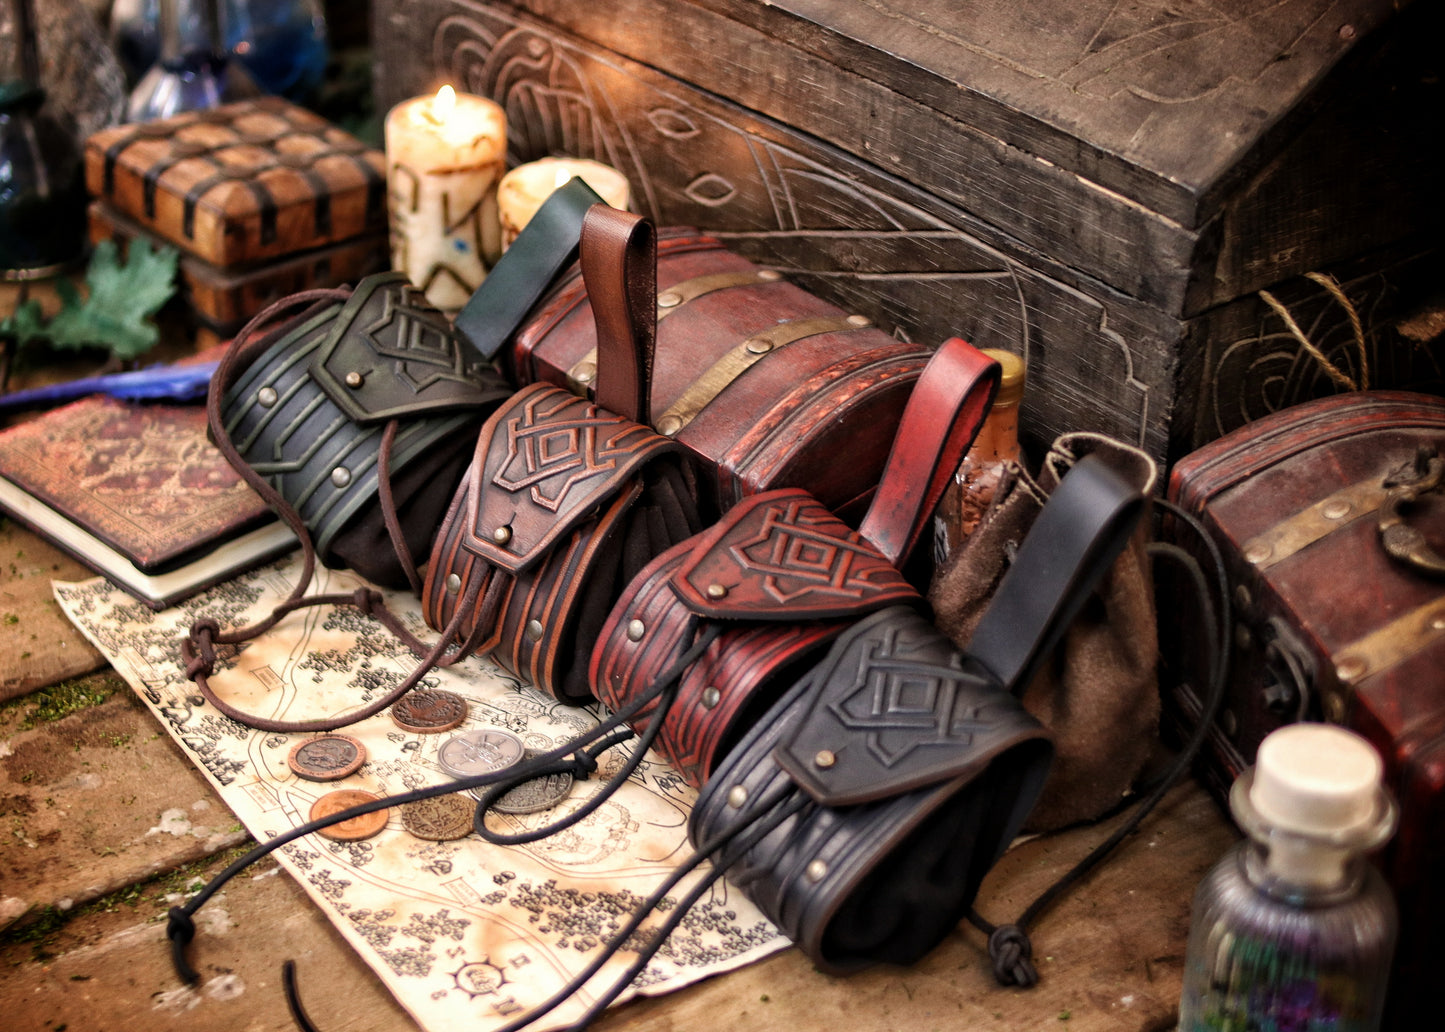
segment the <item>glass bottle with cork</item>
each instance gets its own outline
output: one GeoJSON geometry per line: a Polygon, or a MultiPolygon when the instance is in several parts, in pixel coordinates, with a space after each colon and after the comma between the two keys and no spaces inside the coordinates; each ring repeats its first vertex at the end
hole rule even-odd
{"type": "Polygon", "coordinates": [[[1019,356],[999,349],[979,349],[1000,364],[1000,385],[992,407],[974,442],[945,491],[935,511],[934,524],[934,559],[938,565],[971,535],[992,502],[1006,463],[1021,461],[1018,428],[1019,407],[1023,396],[1026,373],[1025,361],[1019,356]]]}
{"type": "Polygon", "coordinates": [[[1391,890],[1365,856],[1389,839],[1398,813],[1382,782],[1383,763],[1374,748],[1358,734],[1333,725],[1301,723],[1278,729],[1260,743],[1255,766],[1238,777],[1230,793],[1230,810],[1247,836],[1206,875],[1196,891],[1183,980],[1179,1032],[1217,1032],[1265,1028],[1373,1032],[1380,1028],[1397,929],[1397,914],[1391,890]]]}

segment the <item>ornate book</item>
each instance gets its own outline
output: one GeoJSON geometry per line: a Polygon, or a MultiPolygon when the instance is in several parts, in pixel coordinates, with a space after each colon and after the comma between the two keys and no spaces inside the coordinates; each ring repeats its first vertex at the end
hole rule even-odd
{"type": "Polygon", "coordinates": [[[205,411],[197,406],[128,404],[96,394],[0,432],[0,508],[155,608],[164,608],[236,573],[286,552],[296,540],[207,440],[205,411]]]}

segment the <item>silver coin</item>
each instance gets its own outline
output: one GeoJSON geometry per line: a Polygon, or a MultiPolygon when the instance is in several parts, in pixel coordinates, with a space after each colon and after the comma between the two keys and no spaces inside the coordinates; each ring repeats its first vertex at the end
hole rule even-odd
{"type": "Polygon", "coordinates": [[[507,769],[522,760],[525,750],[522,740],[510,732],[494,728],[469,730],[447,740],[438,750],[438,762],[445,771],[455,778],[464,778],[507,769]]]}
{"type": "Polygon", "coordinates": [[[500,796],[488,809],[501,813],[516,815],[535,813],[552,808],[567,797],[574,783],[573,774],[566,772],[555,772],[523,782],[500,796]]]}

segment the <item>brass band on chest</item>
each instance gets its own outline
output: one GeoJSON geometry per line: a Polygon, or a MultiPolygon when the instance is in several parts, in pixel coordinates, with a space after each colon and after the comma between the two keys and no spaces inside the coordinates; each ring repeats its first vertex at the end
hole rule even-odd
{"type": "Polygon", "coordinates": [[[822,334],[858,330],[872,325],[864,316],[829,316],[803,319],[780,323],[750,337],[726,353],[687,388],[679,398],[655,420],[655,429],[665,436],[674,436],[684,428],[730,384],[766,355],[795,341],[822,334]]]}
{"type": "Polygon", "coordinates": [[[1243,557],[1257,570],[1265,570],[1324,538],[1358,518],[1376,512],[1384,500],[1387,492],[1377,477],[1344,488],[1273,526],[1245,542],[1242,547],[1243,557]]]}
{"type": "MultiPolygon", "coordinates": [[[[658,323],[694,299],[717,291],[782,280],[781,274],[772,270],[752,268],[745,270],[704,275],[688,279],[659,292],[657,300],[656,316],[658,323]]],[[[568,388],[583,395],[597,376],[597,352],[595,347],[572,367],[568,374],[568,388]]]]}

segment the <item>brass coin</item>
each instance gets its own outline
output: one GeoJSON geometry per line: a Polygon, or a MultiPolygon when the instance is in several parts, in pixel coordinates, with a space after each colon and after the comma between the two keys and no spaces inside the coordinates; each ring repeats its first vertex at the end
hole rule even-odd
{"type": "Polygon", "coordinates": [[[455,693],[438,689],[423,689],[410,692],[393,704],[390,713],[394,723],[403,730],[414,733],[438,733],[450,730],[460,725],[468,716],[468,703],[463,697],[455,693]]]}
{"type": "Polygon", "coordinates": [[[489,808],[500,813],[516,815],[533,813],[551,809],[567,797],[574,783],[573,774],[566,772],[555,772],[523,782],[502,795],[489,808]]]}
{"type": "Polygon", "coordinates": [[[366,750],[360,741],[350,736],[338,734],[324,734],[303,741],[293,746],[288,755],[287,762],[289,767],[297,776],[309,780],[321,782],[338,780],[354,774],[366,761],[366,750]]]}
{"type": "Polygon", "coordinates": [[[402,822],[407,831],[418,838],[436,841],[448,841],[463,838],[473,831],[474,803],[465,796],[450,794],[421,800],[404,805],[401,809],[402,822]]]}
{"type": "MultiPolygon", "coordinates": [[[[318,830],[317,834],[339,841],[357,841],[369,838],[379,833],[385,826],[389,817],[389,809],[382,809],[342,821],[318,830]]],[[[313,821],[330,816],[354,806],[377,801],[380,797],[362,790],[336,790],[320,797],[311,808],[308,818],[313,821]]]]}

